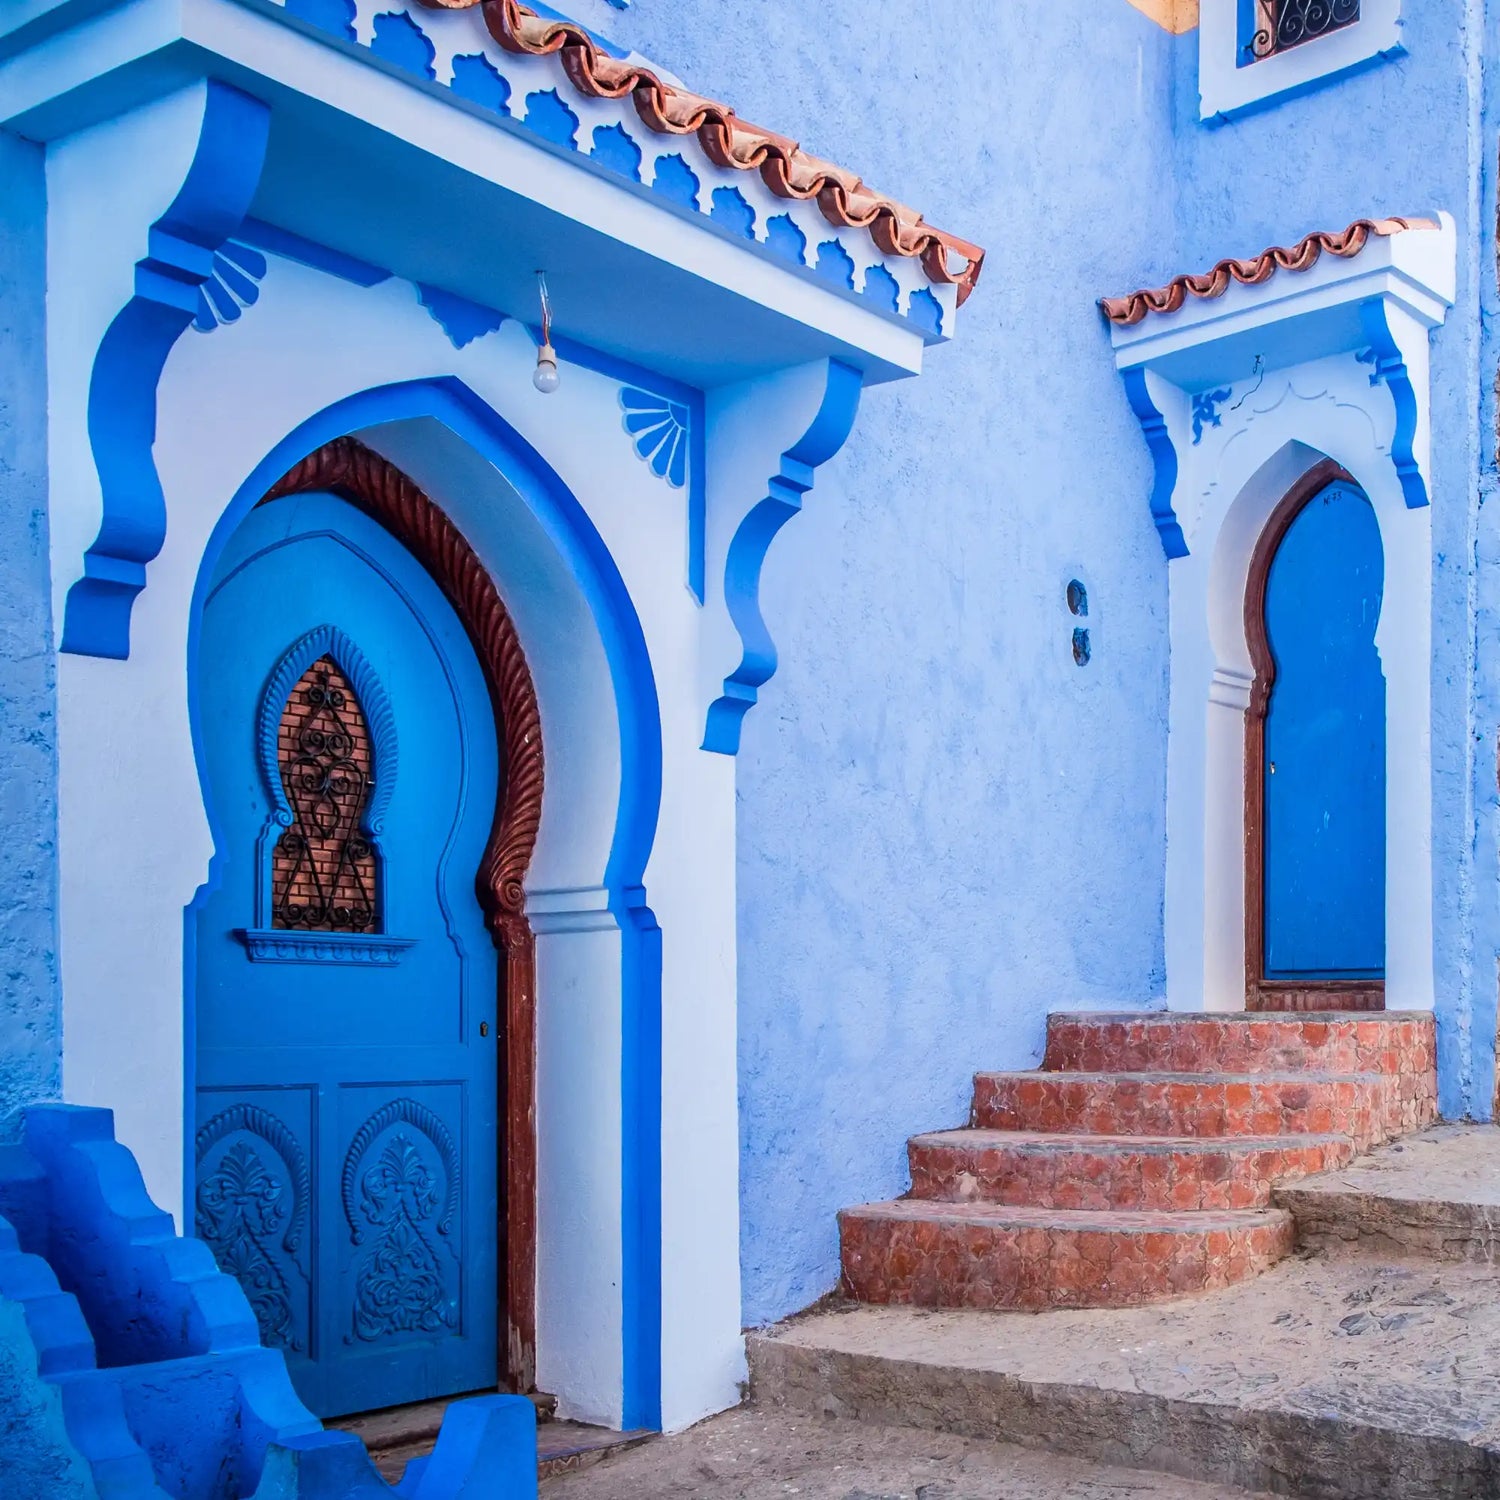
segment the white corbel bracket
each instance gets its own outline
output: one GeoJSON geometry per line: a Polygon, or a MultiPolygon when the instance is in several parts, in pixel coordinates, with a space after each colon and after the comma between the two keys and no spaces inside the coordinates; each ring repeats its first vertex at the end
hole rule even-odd
{"type": "Polygon", "coordinates": [[[1307,271],[1278,270],[1257,286],[1232,282],[1222,295],[1206,299],[1188,295],[1177,311],[1147,313],[1137,324],[1110,326],[1115,360],[1156,464],[1151,510],[1168,558],[1188,556],[1197,464],[1190,461],[1208,430],[1227,426],[1227,414],[1276,374],[1344,355],[1361,365],[1369,387],[1390,393],[1382,424],[1391,424],[1387,450],[1409,508],[1429,504],[1430,447],[1429,334],[1443,323],[1456,295],[1456,237],[1454,219],[1444,212],[1436,226],[1370,236],[1361,252],[1347,258],[1324,252],[1307,271]]]}

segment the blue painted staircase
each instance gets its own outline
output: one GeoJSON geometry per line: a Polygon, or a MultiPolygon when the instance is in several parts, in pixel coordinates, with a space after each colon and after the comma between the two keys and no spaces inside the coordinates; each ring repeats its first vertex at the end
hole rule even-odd
{"type": "Polygon", "coordinates": [[[495,1395],[455,1402],[448,1411],[433,1455],[412,1462],[395,1488],[381,1479],[356,1435],[326,1431],[294,1394],[280,1350],[262,1348],[254,1315],[237,1281],[219,1271],[206,1244],[176,1235],[172,1219],[149,1199],[133,1155],[116,1140],[109,1110],[46,1104],[25,1111],[22,1143],[0,1146],[0,1495],[6,1500],[381,1500],[535,1500],[537,1488],[535,1414],[528,1399],[495,1395]]]}

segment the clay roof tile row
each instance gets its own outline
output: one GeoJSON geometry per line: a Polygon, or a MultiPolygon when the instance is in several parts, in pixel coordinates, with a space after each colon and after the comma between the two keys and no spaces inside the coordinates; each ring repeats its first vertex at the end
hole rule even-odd
{"type": "Polygon", "coordinates": [[[654,133],[695,136],[710,159],[721,168],[757,171],[772,193],[787,199],[814,200],[833,227],[866,229],[882,254],[918,258],[931,282],[955,285],[960,306],[978,283],[985,252],[979,247],[929,225],[917,211],[869,188],[856,174],[803,152],[795,141],[740,119],[728,105],[667,83],[641,64],[608,56],[586,30],[572,22],[542,17],[518,0],[422,0],[430,8],[467,9],[481,3],[487,26],[499,46],[515,54],[542,56],[558,54],[573,88],[586,97],[617,99],[630,95],[640,118],[654,133]]]}
{"type": "Polygon", "coordinates": [[[1372,235],[1388,237],[1407,230],[1438,229],[1436,222],[1422,218],[1361,218],[1340,232],[1313,232],[1290,247],[1270,247],[1251,259],[1222,259],[1208,273],[1179,275],[1160,288],[1141,290],[1123,296],[1101,299],[1099,305],[1108,321],[1120,327],[1138,324],[1150,313],[1171,313],[1181,308],[1188,296],[1209,300],[1223,295],[1233,282],[1256,286],[1270,279],[1279,270],[1308,271],[1324,253],[1348,259],[1360,253],[1372,235]]]}

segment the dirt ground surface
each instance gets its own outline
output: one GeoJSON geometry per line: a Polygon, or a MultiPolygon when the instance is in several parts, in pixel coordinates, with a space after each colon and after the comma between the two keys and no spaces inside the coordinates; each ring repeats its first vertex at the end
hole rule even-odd
{"type": "Polygon", "coordinates": [[[709,1420],[681,1435],[658,1439],[581,1471],[542,1482],[540,1493],[543,1500],[779,1500],[795,1495],[805,1500],[1247,1500],[1246,1492],[1157,1475],[1101,1466],[1075,1459],[943,1434],[743,1408],[709,1420]]]}

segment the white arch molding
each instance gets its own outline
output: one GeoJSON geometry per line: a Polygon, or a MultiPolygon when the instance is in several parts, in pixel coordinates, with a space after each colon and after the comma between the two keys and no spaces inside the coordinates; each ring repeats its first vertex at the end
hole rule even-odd
{"type": "MultiPolygon", "coordinates": [[[[725,653],[704,647],[709,620],[682,582],[685,513],[680,496],[637,459],[620,424],[618,382],[571,366],[563,391],[544,399],[530,388],[536,348],[512,325],[457,352],[404,284],[358,289],[291,265],[278,265],[252,317],[177,345],[160,386],[155,456],[171,517],[164,547],[138,600],[128,660],[59,657],[61,956],[65,993],[64,1085],[71,1100],[111,1105],[158,1201],[182,1212],[184,1071],[193,1052],[183,1007],[183,911],[208,872],[214,846],[199,792],[188,710],[186,669],[193,589],[223,507],[291,431],[361,392],[390,382],[457,379],[513,425],[583,505],[636,610],[659,700],[661,809],[644,884],[662,932],[660,1101],[662,1302],[656,1347],[635,1354],[661,1363],[661,1423],[678,1428],[735,1401],[743,1371],[738,1259],[733,758],[701,751],[706,682],[722,680],[725,653]]],[[[515,622],[535,681],[548,757],[542,823],[526,886],[537,952],[538,1380],[575,1417],[611,1425],[637,1421],[624,1375],[637,1299],[626,1296],[624,1004],[626,943],[609,898],[625,767],[625,727],[599,619],[553,539],[497,465],[442,421],[422,414],[350,430],[413,479],[452,518],[493,577],[515,622]]],[[[76,573],[76,558],[54,548],[58,601],[76,573]]]]}
{"type": "Polygon", "coordinates": [[[1454,228],[1444,214],[1438,228],[1375,239],[1350,259],[1326,256],[1305,273],[1280,272],[1258,286],[1231,285],[1224,295],[1112,330],[1117,362],[1157,463],[1153,510],[1169,559],[1170,671],[1164,924],[1168,1006],[1181,1010],[1240,1011],[1246,1001],[1246,715],[1255,678],[1244,619],[1247,585],[1257,544],[1277,504],[1319,463],[1331,459],[1355,478],[1376,511],[1384,557],[1384,597],[1375,640],[1387,686],[1386,1001],[1393,1010],[1434,1007],[1431,737],[1431,518],[1428,341],[1453,302],[1454,228]]]}

